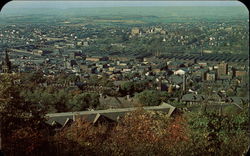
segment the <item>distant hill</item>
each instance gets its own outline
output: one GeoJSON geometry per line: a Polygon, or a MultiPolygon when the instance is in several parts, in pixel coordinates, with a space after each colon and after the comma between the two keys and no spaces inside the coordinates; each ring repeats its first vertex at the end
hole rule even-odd
{"type": "Polygon", "coordinates": [[[91,16],[106,17],[126,18],[134,20],[141,20],[147,22],[165,23],[170,22],[185,22],[208,21],[216,21],[220,20],[231,21],[243,20],[248,19],[248,11],[246,7],[240,6],[203,6],[199,7],[185,6],[174,6],[169,7],[120,7],[86,8],[59,9],[50,9],[52,8],[44,9],[35,9],[31,8],[27,9],[14,9],[2,10],[0,18],[0,21],[6,23],[12,21],[13,17],[19,18],[17,21],[24,20],[33,20],[26,16],[35,16],[34,22],[41,22],[48,21],[49,18],[46,17],[46,15],[52,15],[65,18],[70,17],[78,17],[91,16]],[[38,15],[41,18],[37,18],[38,15]]]}

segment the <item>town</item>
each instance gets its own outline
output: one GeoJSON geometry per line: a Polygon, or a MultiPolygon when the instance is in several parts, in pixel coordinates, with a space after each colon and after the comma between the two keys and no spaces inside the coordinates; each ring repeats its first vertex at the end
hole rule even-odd
{"type": "MultiPolygon", "coordinates": [[[[187,30],[183,30],[182,34],[176,35],[176,31],[170,28],[166,29],[162,26],[136,27],[126,28],[98,28],[87,26],[73,26],[74,29],[69,29],[69,26],[36,26],[24,36],[25,28],[13,25],[3,29],[1,34],[4,38],[6,42],[11,42],[10,36],[16,41],[11,48],[3,49],[2,58],[1,73],[40,73],[46,80],[38,84],[44,86],[56,86],[59,88],[69,87],[81,90],[81,91],[95,93],[99,95],[101,105],[100,108],[105,109],[111,108],[128,107],[134,106],[134,99],[135,94],[148,90],[153,90],[159,93],[165,92],[169,93],[165,102],[187,106],[195,104],[199,104],[205,101],[215,104],[226,104],[230,103],[235,104],[240,107],[240,104],[248,102],[247,92],[248,84],[248,58],[244,55],[238,55],[225,52],[217,53],[212,50],[207,50],[206,47],[215,47],[223,43],[231,44],[229,38],[227,41],[227,35],[223,35],[224,39],[215,35],[220,31],[211,31],[212,35],[208,37],[203,37],[201,42],[196,39],[195,34],[191,36],[186,35],[187,30]],[[191,52],[182,48],[183,52],[168,53],[157,47],[157,45],[166,43],[166,45],[188,47],[195,49],[191,52]],[[134,50],[133,55],[123,50],[132,48],[134,43],[140,42],[139,49],[147,44],[146,39],[153,42],[150,51],[142,51],[138,54],[134,50]],[[58,81],[58,75],[63,75],[67,77],[64,81],[58,81]],[[107,40],[106,37],[117,38],[111,41],[107,40]],[[18,40],[24,38],[24,43],[19,43],[18,40]],[[107,99],[114,102],[106,104],[107,99]],[[123,100],[116,100],[117,97],[123,100]],[[22,44],[17,47],[17,43],[22,44]],[[57,37],[55,34],[61,34],[57,37]],[[59,32],[64,29],[63,33],[59,32]]],[[[226,34],[231,37],[235,34],[244,34],[243,28],[232,27],[222,23],[218,24],[218,28],[226,30],[226,34]]],[[[198,27],[208,30],[212,28],[198,25],[198,27]]],[[[62,112],[68,110],[57,110],[54,112],[62,112]]],[[[240,40],[247,37],[243,35],[240,40]]],[[[150,104],[157,105],[160,103],[150,104]]]]}

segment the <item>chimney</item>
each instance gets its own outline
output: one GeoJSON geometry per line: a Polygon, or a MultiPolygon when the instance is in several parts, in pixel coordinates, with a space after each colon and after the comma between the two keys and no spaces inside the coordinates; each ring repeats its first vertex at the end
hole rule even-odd
{"type": "Polygon", "coordinates": [[[186,75],[184,73],[183,78],[183,92],[187,91],[186,90],[186,75]]]}

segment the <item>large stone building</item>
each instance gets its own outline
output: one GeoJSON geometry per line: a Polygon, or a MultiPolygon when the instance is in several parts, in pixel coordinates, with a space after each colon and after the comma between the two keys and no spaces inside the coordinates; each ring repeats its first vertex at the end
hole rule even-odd
{"type": "Polygon", "coordinates": [[[136,27],[134,28],[132,28],[131,33],[133,35],[139,35],[140,33],[140,29],[136,27]]]}
{"type": "Polygon", "coordinates": [[[216,79],[216,73],[214,72],[210,72],[206,74],[206,80],[209,81],[215,81],[216,79]]]}
{"type": "Polygon", "coordinates": [[[220,79],[227,75],[228,71],[228,64],[224,62],[222,62],[218,64],[217,74],[219,79],[220,79]]]}

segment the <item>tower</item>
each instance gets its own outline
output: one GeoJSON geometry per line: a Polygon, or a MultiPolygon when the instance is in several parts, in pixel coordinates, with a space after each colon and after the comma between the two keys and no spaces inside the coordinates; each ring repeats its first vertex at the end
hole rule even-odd
{"type": "Polygon", "coordinates": [[[228,71],[228,64],[224,62],[221,62],[218,66],[218,72],[217,70],[218,78],[222,78],[223,76],[227,75],[228,71]]]}
{"type": "Polygon", "coordinates": [[[5,50],[5,57],[2,62],[2,69],[3,73],[10,73],[11,71],[11,63],[9,59],[9,56],[7,50],[5,50]]]}

